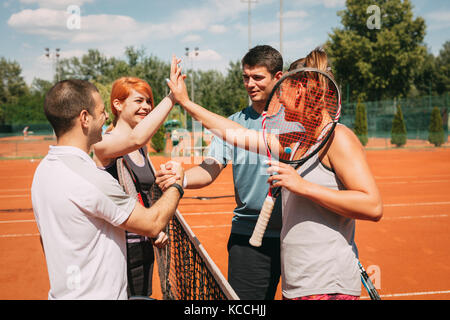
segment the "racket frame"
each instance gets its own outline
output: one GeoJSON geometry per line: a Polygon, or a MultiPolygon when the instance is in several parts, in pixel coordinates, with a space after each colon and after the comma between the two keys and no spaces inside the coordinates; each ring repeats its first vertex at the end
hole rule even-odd
{"type": "MultiPolygon", "coordinates": [[[[270,93],[263,112],[267,112],[269,106],[272,98],[285,79],[290,77],[295,74],[301,72],[316,72],[321,74],[331,81],[335,88],[337,97],[338,109],[331,125],[332,126],[326,136],[314,150],[305,157],[298,160],[292,160],[292,161],[280,159],[277,161],[292,165],[296,170],[303,164],[320,151],[326,144],[329,140],[339,120],[341,111],[341,93],[339,87],[334,79],[330,77],[327,73],[315,68],[299,68],[291,71],[285,74],[279,79],[270,93]]],[[[276,198],[279,194],[281,187],[276,187],[272,193],[271,191],[273,197],[276,198]]],[[[270,153],[270,149],[265,140],[268,154],[270,153]]],[[[263,134],[266,135],[265,128],[263,128],[263,134]]]]}
{"type": "MultiPolygon", "coordinates": [[[[335,128],[339,120],[341,111],[341,95],[339,87],[334,79],[327,74],[327,73],[315,68],[298,68],[287,73],[282,76],[277,82],[269,95],[268,99],[265,106],[264,111],[266,113],[269,107],[271,101],[274,95],[285,79],[290,77],[295,74],[301,72],[313,72],[320,73],[332,82],[336,90],[337,99],[337,103],[338,109],[331,125],[332,125],[327,135],[313,151],[305,157],[301,159],[297,160],[284,160],[280,159],[277,161],[292,165],[296,165],[296,169],[303,164],[323,148],[323,146],[327,143],[335,128]]],[[[270,153],[270,149],[267,144],[265,140],[268,153],[270,153]]],[[[265,136],[265,126],[263,129],[263,133],[265,136]]]]}
{"type": "Polygon", "coordinates": [[[368,293],[371,300],[381,300],[381,298],[378,293],[369,276],[359,260],[358,261],[358,265],[361,275],[361,280],[363,285],[368,293]]]}
{"type": "MultiPolygon", "coordinates": [[[[278,89],[285,79],[299,72],[316,72],[321,74],[331,81],[335,88],[337,97],[337,105],[338,109],[332,122],[332,126],[326,136],[314,150],[305,157],[301,159],[293,161],[288,161],[279,159],[280,162],[286,163],[292,165],[296,170],[303,164],[322,149],[328,141],[332,134],[339,120],[341,109],[341,96],[339,88],[335,80],[331,78],[328,74],[315,68],[298,68],[287,73],[280,78],[274,86],[266,102],[263,115],[263,134],[268,158],[272,160],[272,157],[266,136],[266,132],[265,123],[267,114],[266,114],[272,99],[278,89]]],[[[253,246],[257,247],[261,246],[263,237],[269,221],[275,201],[279,194],[282,187],[273,188],[269,187],[269,191],[262,208],[251,237],[249,243],[253,246]]]]}

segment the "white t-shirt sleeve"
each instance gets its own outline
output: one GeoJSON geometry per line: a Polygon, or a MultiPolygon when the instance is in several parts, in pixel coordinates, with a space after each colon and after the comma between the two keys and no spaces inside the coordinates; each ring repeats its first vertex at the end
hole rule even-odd
{"type": "Polygon", "coordinates": [[[77,188],[74,194],[70,197],[71,201],[87,214],[100,218],[110,223],[115,226],[119,226],[126,221],[136,206],[137,199],[131,197],[127,194],[124,191],[117,181],[109,173],[96,169],[97,171],[86,184],[85,187],[77,188]]]}

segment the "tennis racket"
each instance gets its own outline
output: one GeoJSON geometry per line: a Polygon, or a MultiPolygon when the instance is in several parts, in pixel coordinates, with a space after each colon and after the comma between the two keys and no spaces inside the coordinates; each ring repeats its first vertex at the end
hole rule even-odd
{"type": "Polygon", "coordinates": [[[119,183],[123,188],[126,193],[132,197],[140,200],[140,198],[139,194],[136,189],[132,174],[128,168],[123,158],[118,158],[116,161],[117,171],[119,182],[119,183]]]}
{"type": "Polygon", "coordinates": [[[369,295],[372,301],[373,300],[381,300],[381,299],[376,289],[366,271],[360,262],[361,261],[358,261],[358,265],[360,270],[362,282],[369,295]]]}
{"type": "MultiPolygon", "coordinates": [[[[325,145],[332,134],[339,119],[341,108],[341,100],[339,88],[333,78],[327,73],[314,68],[300,68],[285,74],[275,85],[266,104],[262,120],[263,134],[268,158],[292,165],[296,169],[317,153],[325,145]]],[[[274,206],[275,200],[280,192],[280,188],[269,188],[268,194],[264,202],[254,230],[249,242],[253,246],[257,247],[261,246],[262,240],[274,206]]]]}

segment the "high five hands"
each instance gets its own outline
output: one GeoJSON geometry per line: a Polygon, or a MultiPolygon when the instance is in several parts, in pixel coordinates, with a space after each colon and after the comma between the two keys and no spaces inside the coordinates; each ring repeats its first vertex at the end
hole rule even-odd
{"type": "Polygon", "coordinates": [[[186,75],[180,73],[182,69],[179,65],[182,59],[178,59],[175,55],[173,55],[171,65],[170,78],[166,80],[167,84],[169,87],[175,100],[182,106],[183,106],[190,101],[187,90],[185,82],[186,75]]]}

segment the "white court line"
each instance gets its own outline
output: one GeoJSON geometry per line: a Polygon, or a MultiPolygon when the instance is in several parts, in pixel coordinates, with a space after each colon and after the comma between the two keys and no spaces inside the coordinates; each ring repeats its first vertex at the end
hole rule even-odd
{"type": "Polygon", "coordinates": [[[394,207],[413,206],[421,206],[440,205],[450,205],[450,201],[445,201],[447,202],[419,202],[403,203],[385,204],[382,206],[386,207],[394,207]]]}
{"type": "Polygon", "coordinates": [[[383,217],[382,220],[406,220],[419,219],[438,218],[443,218],[450,217],[446,214],[441,214],[439,215],[431,215],[413,216],[408,216],[390,217],[383,217]]]}
{"type": "Polygon", "coordinates": [[[231,211],[219,212],[202,212],[184,213],[181,212],[181,213],[183,216],[187,216],[204,215],[225,215],[229,214],[230,215],[234,213],[230,210],[231,211]]]}
{"type": "Polygon", "coordinates": [[[399,184],[411,184],[415,183],[416,184],[433,183],[437,183],[450,182],[450,180],[446,179],[447,180],[425,180],[407,181],[399,181],[381,182],[376,183],[380,185],[399,184]]]}
{"type": "MultiPolygon", "coordinates": [[[[449,294],[450,292],[450,290],[445,290],[447,291],[438,291],[418,292],[404,293],[388,294],[380,295],[381,298],[391,298],[400,297],[417,296],[432,295],[445,294],[449,294]]],[[[361,299],[370,299],[370,297],[368,296],[361,296],[361,299]]]]}
{"type": "Polygon", "coordinates": [[[450,177],[450,175],[448,174],[442,174],[438,175],[433,175],[415,176],[375,176],[375,179],[383,180],[384,179],[394,179],[399,180],[397,179],[411,178],[415,178],[420,179],[429,178],[440,177],[438,178],[446,177],[450,177]]]}
{"type": "Polygon", "coordinates": [[[1,221],[0,220],[0,224],[15,223],[24,223],[35,222],[34,218],[33,220],[13,220],[5,221],[7,220],[1,221]]]}
{"type": "Polygon", "coordinates": [[[29,233],[27,234],[12,234],[0,235],[0,238],[10,238],[27,237],[40,236],[40,234],[38,233],[29,233]]]}
{"type": "Polygon", "coordinates": [[[0,195],[0,198],[22,198],[26,197],[27,198],[31,198],[31,194],[27,193],[29,194],[21,195],[0,195]]]}
{"type": "Polygon", "coordinates": [[[29,178],[34,176],[32,175],[23,175],[19,176],[1,176],[0,179],[8,179],[15,178],[13,179],[22,178],[29,178]]]}
{"type": "Polygon", "coordinates": [[[30,193],[30,188],[23,188],[21,189],[0,189],[0,192],[25,192],[23,191],[30,193]]]}
{"type": "Polygon", "coordinates": [[[211,225],[195,226],[191,226],[191,229],[196,229],[196,228],[200,229],[209,228],[218,228],[227,227],[231,227],[231,224],[227,224],[225,225],[211,225]]]}

